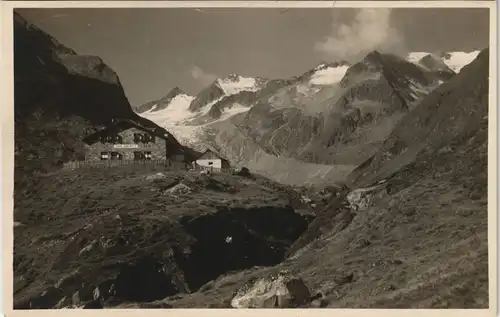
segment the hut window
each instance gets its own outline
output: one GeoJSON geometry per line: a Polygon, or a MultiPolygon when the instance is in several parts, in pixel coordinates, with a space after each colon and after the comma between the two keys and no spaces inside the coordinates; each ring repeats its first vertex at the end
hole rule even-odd
{"type": "Polygon", "coordinates": [[[144,159],[144,154],[141,152],[136,152],[138,151],[134,152],[134,160],[140,160],[144,159]]]}
{"type": "Polygon", "coordinates": [[[109,153],[107,152],[101,152],[101,160],[108,160],[109,158],[109,153]]]}
{"type": "Polygon", "coordinates": [[[117,134],[117,135],[114,136],[114,142],[115,144],[119,144],[123,143],[123,140],[122,136],[117,134]]]}
{"type": "Polygon", "coordinates": [[[149,134],[144,134],[144,143],[155,143],[155,136],[148,133],[149,134]]]}
{"type": "Polygon", "coordinates": [[[134,143],[137,143],[144,142],[144,136],[140,133],[134,133],[134,143]]]}
{"type": "Polygon", "coordinates": [[[118,152],[111,152],[111,159],[114,160],[122,160],[122,154],[118,152]]]}
{"type": "Polygon", "coordinates": [[[213,162],[209,162],[208,165],[213,165],[213,162]]]}
{"type": "Polygon", "coordinates": [[[151,160],[152,158],[151,152],[144,152],[144,156],[146,160],[151,160]]]}

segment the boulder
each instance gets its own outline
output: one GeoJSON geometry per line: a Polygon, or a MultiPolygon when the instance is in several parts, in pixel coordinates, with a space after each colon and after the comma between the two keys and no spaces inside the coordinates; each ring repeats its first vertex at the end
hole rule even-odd
{"type": "Polygon", "coordinates": [[[153,180],[166,178],[166,175],[164,173],[160,172],[152,175],[147,176],[146,179],[147,180],[153,180]]]}
{"type": "Polygon", "coordinates": [[[356,212],[362,211],[369,207],[373,196],[383,188],[385,188],[384,184],[380,185],[377,185],[369,187],[355,189],[351,191],[347,194],[346,199],[349,205],[350,209],[356,212]]]}
{"type": "Polygon", "coordinates": [[[289,308],[298,307],[309,303],[311,296],[308,288],[305,284],[302,279],[293,276],[286,272],[281,272],[277,275],[273,275],[255,280],[246,284],[237,291],[231,302],[232,308],[289,308]]]}
{"type": "Polygon", "coordinates": [[[170,194],[187,194],[191,192],[191,188],[181,183],[180,183],[167,190],[166,192],[170,194]]]}

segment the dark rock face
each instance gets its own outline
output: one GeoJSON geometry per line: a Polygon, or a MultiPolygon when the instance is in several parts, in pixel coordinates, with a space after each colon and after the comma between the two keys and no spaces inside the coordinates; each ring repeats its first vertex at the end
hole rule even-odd
{"type": "Polygon", "coordinates": [[[426,68],[431,71],[437,72],[443,80],[448,80],[455,75],[455,72],[444,63],[443,60],[431,54],[429,54],[420,59],[419,64],[420,65],[426,68]]]}
{"type": "Polygon", "coordinates": [[[57,113],[63,116],[70,115],[77,115],[92,121],[104,123],[115,117],[133,118],[134,114],[125,95],[116,73],[105,64],[99,57],[78,55],[72,50],[57,42],[57,40],[23,19],[19,14],[15,13],[14,18],[14,46],[15,102],[16,118],[18,122],[37,109],[41,109],[50,114],[57,113]]]}
{"type": "Polygon", "coordinates": [[[45,290],[38,296],[29,302],[29,307],[24,307],[31,309],[49,309],[56,305],[60,300],[64,294],[62,290],[54,287],[50,287],[45,290]]]}
{"type": "Polygon", "coordinates": [[[172,277],[162,262],[151,258],[142,258],[137,263],[124,265],[120,270],[114,282],[115,296],[127,301],[140,302],[158,300],[176,294],[178,291],[172,281],[172,277]]]}
{"type": "Polygon", "coordinates": [[[82,308],[85,309],[102,309],[103,307],[102,303],[98,300],[93,300],[85,304],[82,308]]]}
{"type": "Polygon", "coordinates": [[[200,92],[191,103],[189,107],[189,111],[196,111],[202,108],[211,102],[221,97],[225,94],[221,87],[218,84],[216,80],[215,82],[200,92]]]}
{"type": "Polygon", "coordinates": [[[221,100],[213,105],[208,113],[209,116],[213,118],[219,118],[222,114],[225,108],[232,107],[233,103],[238,102],[239,104],[246,105],[250,106],[256,97],[256,92],[250,91],[242,91],[238,93],[233,95],[231,95],[226,97],[221,100]]]}
{"type": "Polygon", "coordinates": [[[196,290],[205,283],[227,272],[247,269],[257,265],[262,266],[273,266],[284,260],[287,248],[305,231],[312,217],[298,214],[290,207],[280,208],[264,207],[247,209],[222,209],[216,213],[197,217],[185,217],[181,221],[188,232],[196,238],[197,242],[193,245],[191,253],[186,259],[184,265],[185,276],[191,290],[196,290]]]}
{"type": "MultiPolygon", "coordinates": [[[[54,308],[58,303],[63,307],[74,305],[86,308],[102,308],[102,303],[110,301],[145,303],[165,298],[180,293],[195,292],[204,284],[224,274],[251,268],[255,266],[272,266],[278,264],[284,260],[288,248],[306,229],[313,216],[298,215],[292,208],[263,207],[252,209],[227,209],[205,215],[194,216],[186,216],[180,219],[183,229],[177,226],[152,232],[139,224],[131,227],[127,236],[123,232],[113,239],[108,239],[105,249],[84,256],[101,264],[61,284],[61,288],[50,287],[38,295],[23,298],[15,302],[15,309],[31,308],[44,309],[54,308]],[[170,240],[176,235],[184,238],[177,242],[170,240]],[[71,302],[65,303],[65,298],[72,298],[71,302]],[[133,249],[132,244],[138,245],[133,249]],[[103,255],[107,257],[99,260],[103,255]]],[[[56,270],[65,270],[63,262],[74,257],[80,247],[76,248],[70,243],[65,247],[65,252],[52,268],[56,270]]],[[[77,243],[81,246],[86,243],[77,243]]]]}

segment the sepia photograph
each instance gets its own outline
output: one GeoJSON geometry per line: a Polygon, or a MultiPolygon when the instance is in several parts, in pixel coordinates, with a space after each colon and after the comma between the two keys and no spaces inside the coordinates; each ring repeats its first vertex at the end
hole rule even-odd
{"type": "Polygon", "coordinates": [[[437,7],[351,6],[346,2],[303,7],[286,6],[238,7],[227,1],[225,5],[176,6],[112,7],[58,5],[50,7],[11,4],[9,15],[12,33],[12,78],[12,109],[1,134],[4,142],[11,141],[13,168],[12,208],[4,212],[12,215],[12,262],[4,262],[12,274],[12,310],[81,309],[285,308],[306,309],[495,309],[496,247],[496,225],[488,216],[488,209],[496,210],[496,151],[496,104],[491,104],[496,76],[491,64],[496,55],[495,33],[496,3],[477,2],[476,6],[437,7]]]}

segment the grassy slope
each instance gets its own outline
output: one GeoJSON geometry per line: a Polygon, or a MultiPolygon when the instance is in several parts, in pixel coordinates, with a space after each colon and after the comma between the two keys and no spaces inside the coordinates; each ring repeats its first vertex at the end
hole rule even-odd
{"type": "Polygon", "coordinates": [[[258,178],[254,180],[227,175],[212,176],[213,182],[195,173],[165,171],[162,167],[130,165],[116,168],[64,171],[33,177],[30,184],[26,183],[15,194],[15,207],[14,220],[21,223],[14,231],[14,300],[20,307],[65,276],[78,270],[78,278],[65,289],[69,296],[79,288],[78,280],[93,286],[113,277],[120,263],[131,263],[146,254],[158,257],[174,248],[181,249],[188,247],[193,239],[178,225],[180,217],[210,213],[220,208],[232,208],[283,207],[297,200],[289,188],[258,178]],[[167,194],[166,189],[177,180],[192,188],[191,194],[167,194]],[[100,246],[87,254],[79,255],[80,250],[96,239],[100,246]],[[159,180],[147,180],[146,176],[163,171],[167,177],[159,180]],[[119,245],[109,249],[101,245],[110,241],[119,245]],[[127,241],[124,246],[118,241],[127,241]]]}

